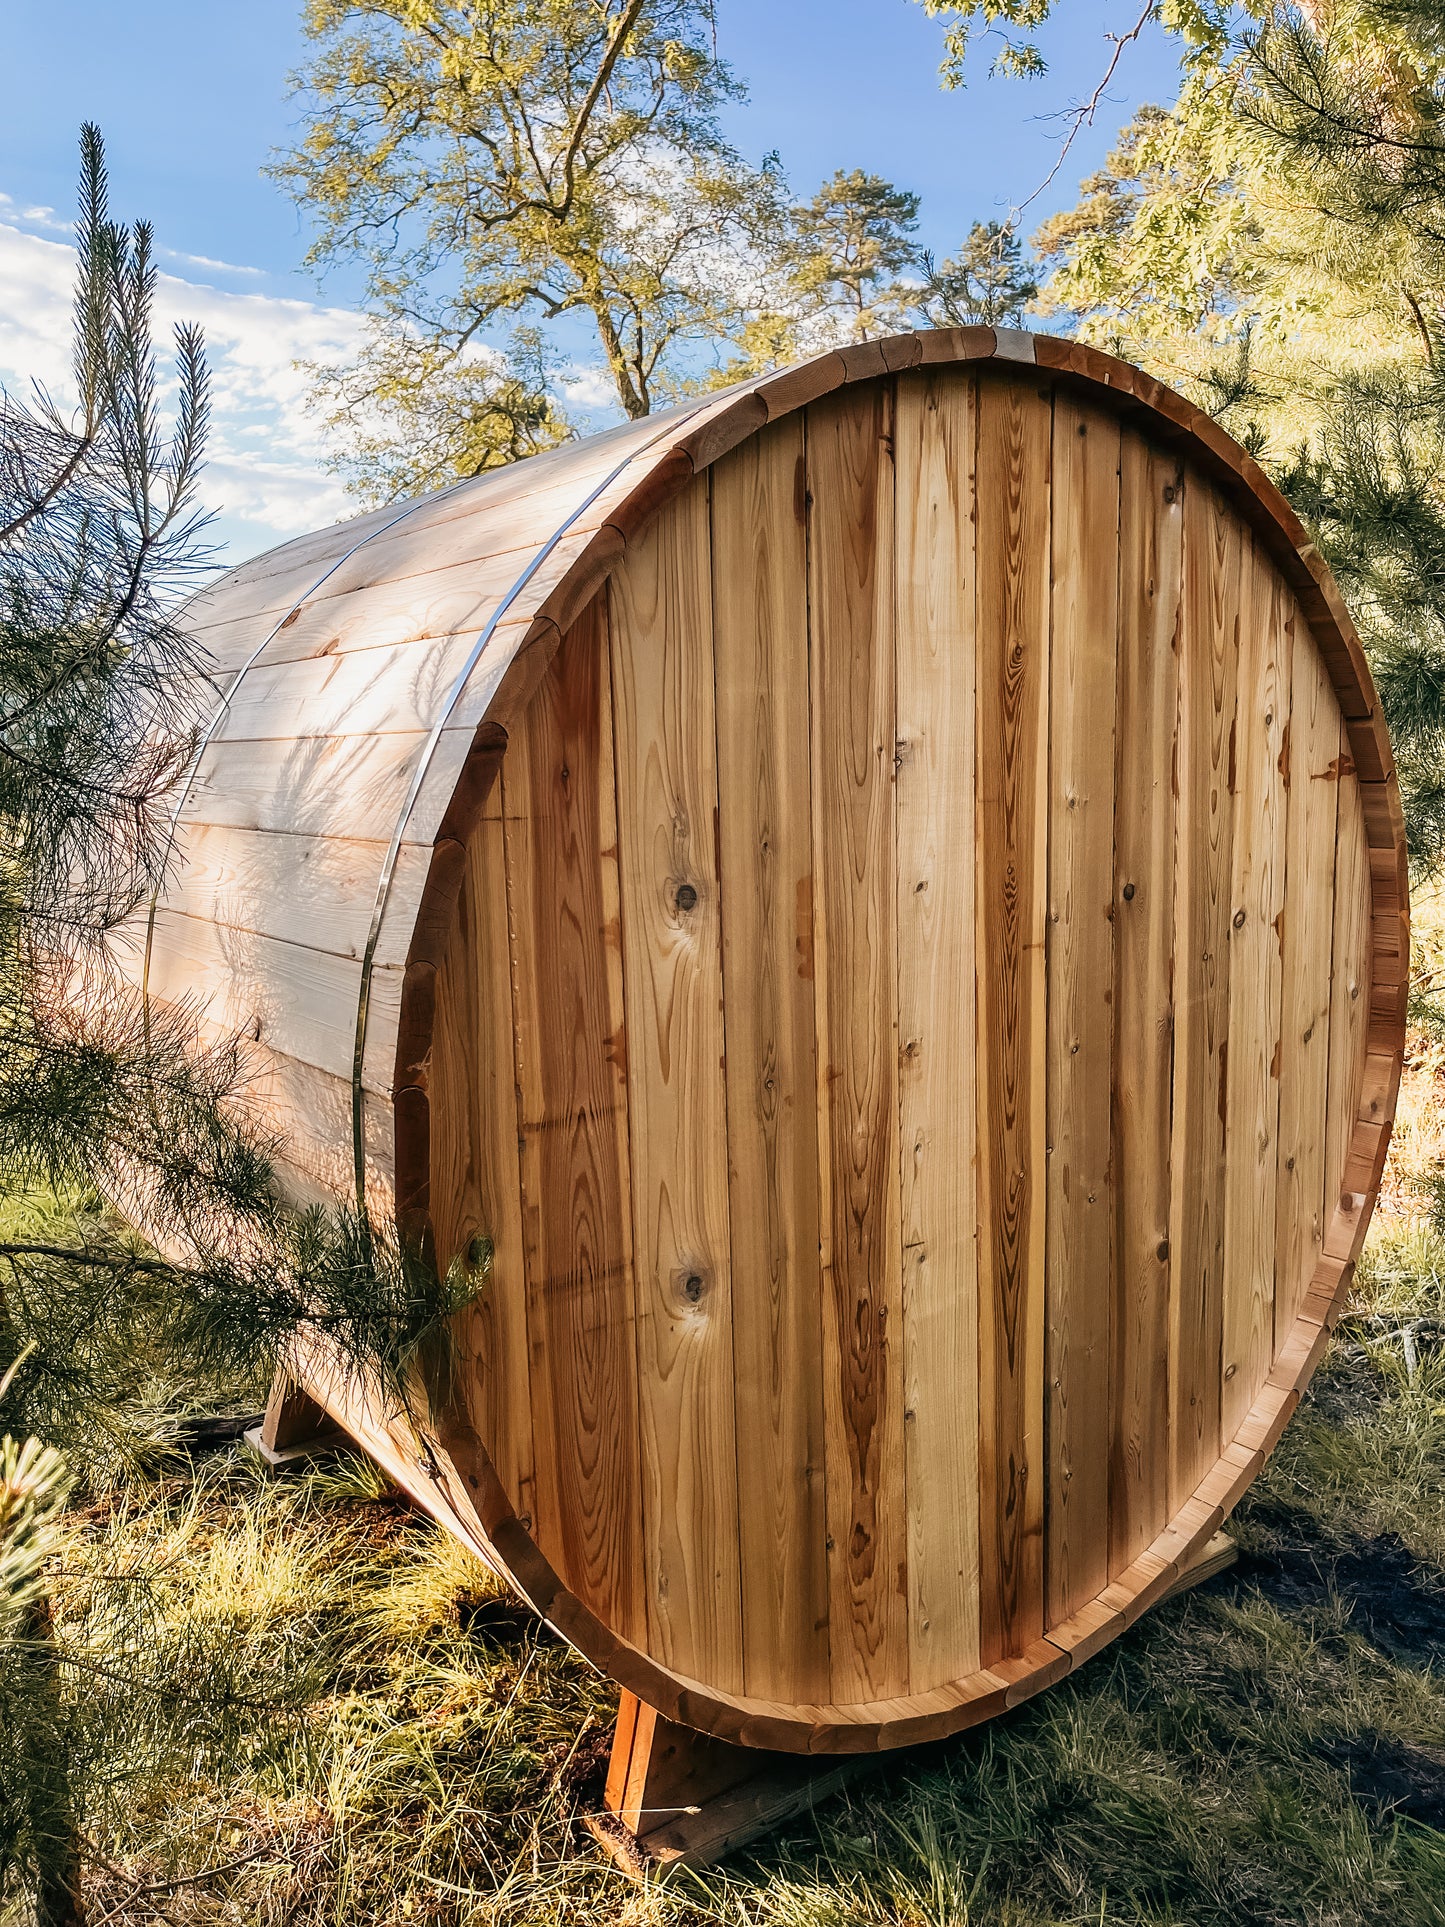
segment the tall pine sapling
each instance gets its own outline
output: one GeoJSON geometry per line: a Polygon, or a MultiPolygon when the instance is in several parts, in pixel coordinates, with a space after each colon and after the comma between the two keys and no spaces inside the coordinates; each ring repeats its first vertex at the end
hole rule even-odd
{"type": "Polygon", "coordinates": [[[27,401],[0,393],[0,1130],[0,1606],[0,1908],[23,1891],[41,1927],[81,1923],[82,1810],[98,1786],[118,1787],[140,1732],[152,1753],[175,1720],[190,1730],[228,1666],[225,1650],[187,1661],[187,1680],[159,1678],[134,1640],[103,1664],[52,1621],[36,1564],[55,1530],[56,1447],[64,1448],[73,1477],[96,1479],[137,1448],[129,1409],[146,1383],[258,1385],[303,1325],[404,1400],[417,1347],[439,1339],[467,1280],[448,1280],[360,1212],[328,1214],[291,1208],[276,1185],[270,1143],[250,1126],[240,1100],[246,1061],[236,1038],[206,1039],[193,1012],[150,1006],[118,964],[173,862],[172,819],[203,719],[219,699],[208,665],[176,619],[180,593],[208,561],[197,497],[207,429],[207,368],[198,330],[176,328],[173,420],[164,427],[151,319],[156,285],[151,229],[111,221],[100,134],[84,129],[74,317],[74,414],[38,389],[27,401]],[[109,1728],[98,1737],[86,1677],[98,1668],[111,1687],[109,1728]],[[152,1233],[148,1245],[100,1197],[152,1233]]]}

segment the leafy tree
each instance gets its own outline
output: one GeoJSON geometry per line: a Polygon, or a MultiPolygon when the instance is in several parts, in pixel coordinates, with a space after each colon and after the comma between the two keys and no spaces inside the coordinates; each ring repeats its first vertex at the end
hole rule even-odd
{"type": "MultiPolygon", "coordinates": [[[[292,1211],[278,1192],[268,1142],[254,1133],[236,1099],[245,1064],[237,1041],[204,1044],[188,1012],[149,1008],[117,964],[170,862],[170,814],[214,690],[200,654],[176,621],[177,594],[207,561],[196,502],[207,424],[207,370],[198,331],[177,329],[174,427],[163,430],[151,319],[155,274],[150,227],[111,222],[100,134],[84,129],[75,306],[73,418],[41,391],[28,402],[0,393],[0,1142],[0,1435],[0,1908],[24,1886],[41,1927],[75,1927],[82,1919],[78,1817],[101,1750],[84,1681],[96,1662],[53,1625],[40,1580],[62,1481],[50,1448],[64,1447],[74,1475],[94,1480],[146,1443],[127,1427],[121,1404],[147,1384],[183,1397],[219,1383],[256,1384],[302,1325],[333,1337],[359,1369],[379,1376],[401,1398],[414,1350],[437,1337],[465,1282],[438,1280],[428,1263],[358,1215],[292,1211]],[[97,1198],[115,1200],[158,1239],[151,1249],[97,1198]]],[[[156,1677],[143,1640],[110,1678],[124,1700],[139,1681],[150,1745],[172,1717],[189,1720],[225,1667],[225,1652],[191,1656],[192,1693],[156,1677]]],[[[123,1751],[111,1732],[110,1766],[123,1751]]]]}
{"type": "MultiPolygon", "coordinates": [[[[1253,0],[1239,8],[1208,0],[1163,0],[1157,15],[1180,36],[1182,86],[1173,107],[1139,113],[1074,208],[1045,223],[1034,243],[1048,273],[1042,303],[1088,336],[1148,366],[1193,395],[1259,455],[1290,495],[1339,577],[1369,650],[1397,754],[1411,848],[1423,868],[1445,867],[1445,260],[1445,25],[1436,0],[1253,0]]],[[[970,36],[997,18],[990,0],[935,7],[952,21],[951,60],[965,57],[970,36]]],[[[1032,33],[1050,8],[1005,8],[997,17],[1032,33]]]]}
{"type": "Polygon", "coordinates": [[[718,111],[742,91],[714,50],[711,0],[308,0],[305,28],[315,50],[296,82],[306,102],[303,139],[272,170],[320,226],[310,259],[319,267],[350,259],[365,264],[375,325],[354,371],[330,371],[325,388],[338,414],[375,402],[385,420],[379,438],[364,429],[347,459],[374,492],[393,480],[379,449],[405,424],[416,423],[422,444],[445,449],[435,466],[486,463],[566,431],[523,367],[488,384],[469,352],[519,319],[551,331],[583,321],[592,331],[625,414],[637,419],[686,374],[687,345],[727,334],[757,305],[754,286],[783,212],[776,168],[747,166],[721,133],[718,111]]]}
{"type": "MultiPolygon", "coordinates": [[[[994,44],[991,72],[1032,78],[1048,72],[1047,60],[1036,36],[1047,23],[1061,0],[916,0],[928,16],[944,20],[944,58],[940,71],[945,88],[963,87],[976,45],[981,41],[994,44]]],[[[1222,55],[1232,46],[1241,16],[1258,19],[1273,7],[1275,0],[1149,0],[1136,26],[1124,35],[1106,35],[1116,49],[1134,40],[1147,22],[1156,18],[1184,39],[1190,60],[1204,68],[1216,68],[1222,55]]],[[[1110,63],[1106,79],[1112,74],[1114,63],[1110,63]]]]}
{"type": "Polygon", "coordinates": [[[422,339],[372,317],[364,350],[356,365],[309,365],[325,402],[322,411],[337,451],[332,464],[368,507],[434,489],[557,445],[572,433],[565,415],[547,389],[548,357],[535,330],[515,329],[510,357],[482,349],[458,354],[447,344],[422,339]]]}
{"type": "Polygon", "coordinates": [[[1021,244],[1013,227],[995,220],[974,223],[965,243],[956,255],[936,264],[931,255],[924,254],[925,285],[917,301],[922,315],[933,326],[1021,326],[1026,309],[1039,293],[1038,281],[1023,261],[1021,244]]]}
{"type": "Polygon", "coordinates": [[[927,15],[947,21],[944,38],[945,56],[942,71],[945,85],[951,88],[963,86],[970,50],[979,38],[993,39],[996,45],[991,71],[1022,76],[1038,75],[1046,71],[1046,63],[1037,42],[1029,37],[1048,20],[1055,0],[919,0],[927,15]]]}

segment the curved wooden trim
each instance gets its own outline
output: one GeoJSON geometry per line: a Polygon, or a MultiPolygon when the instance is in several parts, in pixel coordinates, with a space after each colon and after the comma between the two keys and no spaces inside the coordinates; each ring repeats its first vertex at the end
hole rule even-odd
{"type": "Polygon", "coordinates": [[[417,1230],[425,1225],[430,1142],[425,1065],[431,1039],[432,981],[456,887],[451,843],[464,840],[499,763],[496,746],[528,703],[571,621],[664,506],[710,464],[764,425],[838,387],[922,365],[1030,362],[1124,414],[1196,463],[1261,537],[1301,605],[1344,715],[1361,794],[1372,889],[1372,974],[1365,1077],[1342,1187],[1302,1312],[1282,1342],[1267,1381],[1234,1438],[1169,1525],[1115,1582],[1022,1655],[924,1695],[844,1706],[786,1706],[728,1694],[673,1673],[607,1629],[567,1588],[520,1524],[478,1439],[455,1422],[441,1442],[461,1490],[450,1498],[426,1478],[395,1437],[324,1372],[310,1389],[423,1503],[508,1577],[552,1625],[613,1679],[668,1717],[738,1743],[798,1753],[869,1752],[938,1738],[989,1718],[1047,1686],[1092,1655],[1164,1594],[1251,1484],[1309,1382],[1344,1298],[1380,1185],[1403,1064],[1409,949],[1407,861],[1398,780],[1365,653],[1335,585],[1300,521],[1257,463],[1204,413],[1141,371],[1078,342],[966,328],[901,336],[838,351],[754,382],[685,419],[538,609],[478,732],[489,774],[448,812],[418,913],[404,992],[394,1091],[399,1215],[417,1230]]]}

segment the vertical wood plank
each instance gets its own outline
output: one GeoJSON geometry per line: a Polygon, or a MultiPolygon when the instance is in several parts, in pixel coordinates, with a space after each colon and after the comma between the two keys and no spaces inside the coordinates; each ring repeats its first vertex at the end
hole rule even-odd
{"type": "Polygon", "coordinates": [[[1326,1136],[1325,1227],[1339,1202],[1358,1107],[1369,1018],[1371,970],[1369,865],[1360,788],[1350,751],[1347,730],[1342,720],[1338,748],[1339,770],[1330,1004],[1329,1079],[1326,1136]]]}
{"type": "Polygon", "coordinates": [[[628,1072],[646,1572],[651,1650],[666,1664],[734,1692],[742,1689],[742,1656],[720,922],[716,839],[718,815],[708,485],[702,477],[662,513],[611,580],[611,630],[625,997],[629,1020],[628,1072]]]}
{"type": "Polygon", "coordinates": [[[978,1355],[974,1082],[974,856],[975,660],[974,656],[976,381],[953,370],[899,380],[895,437],[897,484],[897,879],[903,1320],[910,1686],[921,1693],[978,1667],[978,1355]]]}
{"type": "Polygon", "coordinates": [[[1179,682],[1178,798],[1175,873],[1175,1025],[1170,1229],[1171,1271],[1169,1351],[1169,1513],[1177,1512],[1218,1456],[1220,1445],[1224,1168],[1233,808],[1232,783],[1242,564],[1249,540],[1212,488],[1195,478],[1185,493],[1184,574],[1179,682]]]}
{"type": "Polygon", "coordinates": [[[1234,1436],[1273,1364],[1283,927],[1288,798],[1286,769],[1294,606],[1267,557],[1253,548],[1245,555],[1235,748],[1236,786],[1231,888],[1221,1429],[1224,1440],[1234,1436]]]}
{"type": "Polygon", "coordinates": [[[1184,510],[1182,464],[1126,432],[1121,453],[1121,560],[1115,825],[1116,1064],[1115,1072],[1116,1274],[1111,1401],[1112,1460],[1109,1524],[1109,1576],[1127,1568],[1168,1522],[1168,1358],[1171,1276],[1170,1223],[1176,769],[1184,510]]]}
{"type": "Polygon", "coordinates": [[[1049,913],[1047,935],[1047,1273],[1045,1625],[1067,1618],[1108,1583],[1111,1323],[1113,1288],[1114,1179],[1111,1154],[1114,1023],[1113,903],[1115,718],[1118,638],[1120,429],[1117,416],[1061,393],[1054,402],[1052,481],[1052,626],[1049,739],[1049,913]]]}
{"type": "Polygon", "coordinates": [[[572,1590],[610,1627],[629,1639],[645,1640],[635,1321],[630,1218],[625,1074],[626,1046],[619,939],[616,815],[605,606],[599,598],[573,624],[507,749],[502,776],[511,931],[536,1479],[536,1538],[572,1590]]]}
{"type": "Polygon", "coordinates": [[[1044,1056],[1048,774],[1049,504],[1050,399],[1030,385],[980,376],[977,488],[978,809],[976,841],[978,926],[977,1051],[978,1056],[981,1568],[980,1635],[983,1664],[1021,1651],[1043,1631],[1043,1400],[1046,1177],[1044,1056]]]}
{"type": "Polygon", "coordinates": [[[476,1297],[457,1319],[458,1388],[466,1397],[470,1418],[518,1515],[530,1521],[534,1508],[527,1313],[504,831],[500,782],[494,786],[468,842],[465,874],[448,951],[437,980],[435,1034],[430,1063],[433,1220],[438,1263],[444,1269],[455,1259],[466,1261],[474,1239],[490,1240],[492,1261],[476,1297]]]}
{"type": "Polygon", "coordinates": [[[1330,1028],[1330,964],[1333,942],[1334,860],[1339,780],[1340,715],[1326,669],[1305,623],[1294,617],[1289,746],[1289,803],[1282,995],[1274,1348],[1277,1352],[1301,1308],[1322,1250],[1325,1221],[1325,1168],[1330,1028]]]}
{"type": "Polygon", "coordinates": [[[882,383],[847,390],[810,408],[807,425],[815,882],[815,947],[824,1323],[827,1512],[830,1542],[830,1662],[833,1697],[844,1702],[905,1691],[908,1673],[899,1209],[894,748],[895,744],[892,399],[882,383]]]}
{"type": "Polygon", "coordinates": [[[728,1130],[744,1690],[754,1696],[810,1703],[828,1699],[829,1663],[813,963],[804,423],[798,412],[752,438],[711,469],[713,615],[716,676],[728,1130]]]}

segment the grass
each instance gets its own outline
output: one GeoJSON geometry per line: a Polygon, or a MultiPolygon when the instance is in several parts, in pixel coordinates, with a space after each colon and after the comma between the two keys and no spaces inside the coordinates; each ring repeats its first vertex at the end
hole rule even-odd
{"type": "MultiPolygon", "coordinates": [[[[269,1482],[242,1449],[77,1514],[63,1602],[83,1612],[96,1575],[143,1570],[168,1651],[209,1651],[219,1630],[234,1654],[231,1717],[191,1734],[184,1772],[172,1755],[104,1790],[92,1822],[95,1921],[282,1923],[745,1923],[756,1927],[1041,1927],[1058,1923],[1445,1923],[1445,1353],[1424,1345],[1411,1375],[1390,1338],[1345,1335],[1236,1523],[1245,1553],[1236,1571],[1159,1611],[1070,1680],[1002,1721],[877,1772],[742,1862],[638,1892],[603,1864],[576,1819],[597,1804],[611,1696],[604,1680],[499,1594],[485,1570],[409,1510],[359,1461],[287,1482],[269,1482]],[[209,1868],[219,1875],[147,1896],[134,1891],[209,1868]]],[[[1445,1249],[1413,1237],[1441,1275],[1445,1249]]]]}
{"type": "Polygon", "coordinates": [[[92,1927],[155,1921],[252,1927],[490,1927],[703,1927],[1371,1927],[1445,1927],[1445,1234],[1431,1220],[1445,1145],[1445,1036],[1425,1024],[1415,1031],[1394,1166],[1347,1320],[1275,1458],[1233,1521],[1244,1552],[1235,1570],[1159,1610],[1069,1680],[987,1728],[896,1761],[727,1867],[638,1890],[609,1868],[577,1822],[599,1804],[613,1694],[587,1664],[501,1595],[484,1568],[399,1501],[380,1474],[357,1459],[286,1481],[271,1481],[244,1447],[129,1473],[75,1514],[55,1602],[68,1629],[100,1653],[119,1642],[155,1690],[134,1696],[101,1677],[82,1683],[95,1737],[90,1839],[92,1927]]]}

